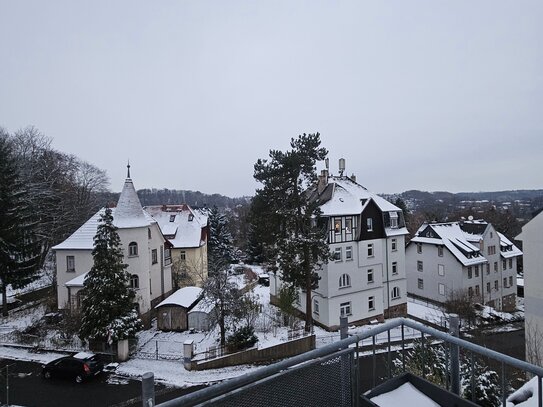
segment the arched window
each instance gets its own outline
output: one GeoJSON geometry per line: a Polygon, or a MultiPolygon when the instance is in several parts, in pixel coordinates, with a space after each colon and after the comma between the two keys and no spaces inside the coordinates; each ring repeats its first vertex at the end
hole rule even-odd
{"type": "Polygon", "coordinates": [[[134,289],[138,289],[139,287],[139,278],[138,276],[134,274],[135,275],[131,275],[130,280],[130,287],[134,289]]]}
{"type": "Polygon", "coordinates": [[[138,254],[138,246],[136,242],[131,242],[128,247],[129,247],[129,256],[137,256],[138,254]]]}
{"type": "Polygon", "coordinates": [[[350,276],[347,274],[343,274],[340,278],[339,283],[339,288],[348,287],[351,285],[350,276]]]}
{"type": "Polygon", "coordinates": [[[400,297],[400,291],[399,287],[394,287],[392,290],[392,299],[396,299],[400,297]]]}

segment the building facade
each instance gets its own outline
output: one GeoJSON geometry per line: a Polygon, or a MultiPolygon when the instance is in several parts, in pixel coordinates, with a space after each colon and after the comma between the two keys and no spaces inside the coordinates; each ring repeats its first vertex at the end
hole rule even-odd
{"type": "Polygon", "coordinates": [[[430,300],[437,303],[444,303],[456,294],[466,293],[476,301],[500,310],[513,311],[516,307],[516,281],[517,259],[523,254],[517,247],[491,225],[483,220],[467,220],[469,221],[442,223],[423,224],[406,248],[406,259],[407,287],[410,295],[430,300]]]}
{"type": "Polygon", "coordinates": [[[522,227],[522,233],[516,238],[522,241],[524,254],[523,259],[524,280],[525,322],[526,352],[526,358],[529,362],[543,366],[543,342],[541,338],[543,334],[543,212],[539,212],[532,220],[522,227]]]}
{"type": "MultiPolygon", "coordinates": [[[[134,305],[145,323],[150,322],[150,312],[156,304],[172,291],[172,282],[170,244],[163,235],[156,221],[143,210],[129,174],[116,207],[112,208],[113,222],[116,227],[121,241],[123,253],[123,262],[129,265],[127,269],[131,277],[131,287],[135,289],[136,295],[136,301],[134,305]]],[[[53,248],[56,258],[57,294],[58,308],[75,311],[80,307],[84,278],[93,266],[92,252],[94,245],[93,239],[96,234],[100,218],[106,209],[101,209],[76,231],[63,242],[53,248]]]]}
{"type": "Polygon", "coordinates": [[[158,224],[163,234],[171,244],[172,270],[175,288],[190,286],[196,286],[201,287],[207,278],[208,274],[208,261],[207,248],[209,229],[207,215],[185,204],[177,205],[146,206],[144,209],[158,224]]]}
{"type": "MultiPolygon", "coordinates": [[[[401,209],[363,187],[352,178],[341,176],[329,176],[327,171],[323,171],[316,186],[310,190],[313,199],[319,199],[322,218],[327,228],[327,241],[333,257],[318,273],[320,278],[318,287],[312,294],[313,318],[314,322],[328,329],[336,329],[339,325],[340,316],[347,316],[350,324],[361,324],[376,320],[380,321],[388,317],[406,314],[407,292],[405,270],[405,236],[407,231],[401,209]]],[[[272,302],[277,300],[281,286],[281,276],[279,272],[270,276],[270,290],[272,302]]],[[[301,313],[305,311],[305,293],[300,291],[298,308],[301,313]]]]}

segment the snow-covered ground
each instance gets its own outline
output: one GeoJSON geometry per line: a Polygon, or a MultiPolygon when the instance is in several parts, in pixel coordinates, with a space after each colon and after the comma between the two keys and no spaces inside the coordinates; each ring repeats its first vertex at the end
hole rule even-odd
{"type": "MultiPolygon", "coordinates": [[[[138,349],[132,359],[119,365],[115,373],[138,378],[145,372],[150,371],[154,373],[157,380],[166,384],[183,387],[214,382],[237,376],[259,368],[254,366],[239,366],[198,372],[185,370],[182,363],[183,351],[183,343],[189,339],[194,341],[196,354],[202,354],[219,344],[219,330],[215,329],[209,332],[160,332],[154,323],[151,329],[138,333],[138,349]]],[[[259,303],[262,311],[255,320],[255,333],[258,338],[258,346],[262,348],[271,346],[287,341],[289,337],[289,328],[282,325],[279,310],[269,302],[269,287],[257,284],[250,293],[259,303]]],[[[46,311],[44,304],[24,309],[12,311],[9,317],[0,320],[0,338],[6,337],[18,330],[22,330],[42,318],[46,311]]],[[[420,302],[408,301],[408,313],[420,319],[441,325],[447,315],[438,307],[420,302]]],[[[21,349],[0,346],[0,357],[27,360],[45,363],[59,356],[55,353],[34,353],[21,349]]],[[[314,327],[317,348],[339,340],[339,332],[329,332],[319,327],[314,327]]],[[[500,313],[484,308],[483,315],[508,321],[511,314],[500,313]]],[[[366,332],[380,324],[373,324],[359,327],[353,326],[349,328],[349,334],[355,334],[366,332]]],[[[243,274],[230,276],[240,288],[247,284],[243,274]]],[[[390,333],[392,341],[399,341],[401,337],[401,328],[395,328],[390,333]]],[[[406,328],[403,335],[406,339],[419,336],[420,332],[414,332],[406,328]]],[[[388,337],[386,332],[377,336],[376,343],[387,343],[388,337]]],[[[264,270],[259,266],[248,266],[258,275],[265,274],[264,270]]],[[[304,322],[297,318],[294,323],[294,328],[303,329],[304,322]]],[[[59,333],[51,331],[47,333],[47,338],[52,338],[59,333]]],[[[364,341],[363,345],[371,345],[371,338],[364,341]]],[[[47,281],[45,275],[42,284],[47,281]]],[[[36,283],[36,288],[42,283],[36,283]]]]}
{"type": "Polygon", "coordinates": [[[520,388],[510,395],[507,399],[507,407],[534,407],[538,406],[538,388],[537,377],[534,377],[520,388]]]}

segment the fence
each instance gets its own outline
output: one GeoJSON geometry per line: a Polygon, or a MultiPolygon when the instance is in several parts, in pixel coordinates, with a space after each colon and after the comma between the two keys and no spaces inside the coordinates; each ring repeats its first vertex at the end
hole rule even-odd
{"type": "MultiPolygon", "coordinates": [[[[478,379],[475,360],[476,356],[482,360],[491,360],[499,375],[499,404],[506,405],[509,379],[513,377],[511,373],[517,370],[524,374],[529,373],[538,377],[538,405],[542,407],[542,386],[543,368],[533,365],[474,344],[405,318],[397,318],[343,340],[288,359],[170,401],[160,404],[159,407],[195,406],[204,403],[211,406],[262,406],[271,407],[303,405],[322,406],[336,405],[349,407],[361,405],[364,392],[410,369],[403,332],[408,327],[419,332],[420,338],[421,359],[415,374],[425,379],[432,379],[431,346],[440,346],[444,349],[445,367],[441,391],[450,396],[460,395],[460,380],[462,376],[463,387],[477,390],[476,383],[478,379]],[[376,336],[383,333],[390,339],[390,331],[400,327],[402,339],[396,350],[392,349],[391,339],[387,342],[385,353],[377,353],[376,336]],[[371,349],[369,356],[363,356],[360,351],[363,346],[371,349]],[[469,363],[461,363],[462,357],[469,363]]],[[[458,317],[452,317],[453,334],[458,335],[458,317]]],[[[472,400],[477,400],[476,390],[467,397],[472,400]]]]}
{"type": "Polygon", "coordinates": [[[146,343],[142,349],[136,350],[130,353],[138,358],[144,359],[163,360],[183,360],[183,342],[177,341],[165,341],[153,340],[146,343]]]}
{"type": "Polygon", "coordinates": [[[72,336],[68,338],[56,337],[41,337],[36,335],[24,334],[17,331],[8,333],[0,335],[0,344],[5,345],[17,345],[25,347],[47,351],[56,351],[60,350],[64,351],[75,352],[89,350],[78,337],[72,336]]]}

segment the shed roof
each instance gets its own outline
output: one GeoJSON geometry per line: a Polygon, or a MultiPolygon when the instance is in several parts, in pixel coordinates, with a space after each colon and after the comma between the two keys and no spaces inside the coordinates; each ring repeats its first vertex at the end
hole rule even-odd
{"type": "Polygon", "coordinates": [[[189,308],[197,302],[200,298],[203,292],[202,288],[196,287],[184,287],[178,290],[160,303],[154,308],[158,308],[164,306],[180,306],[185,308],[189,308]]]}

